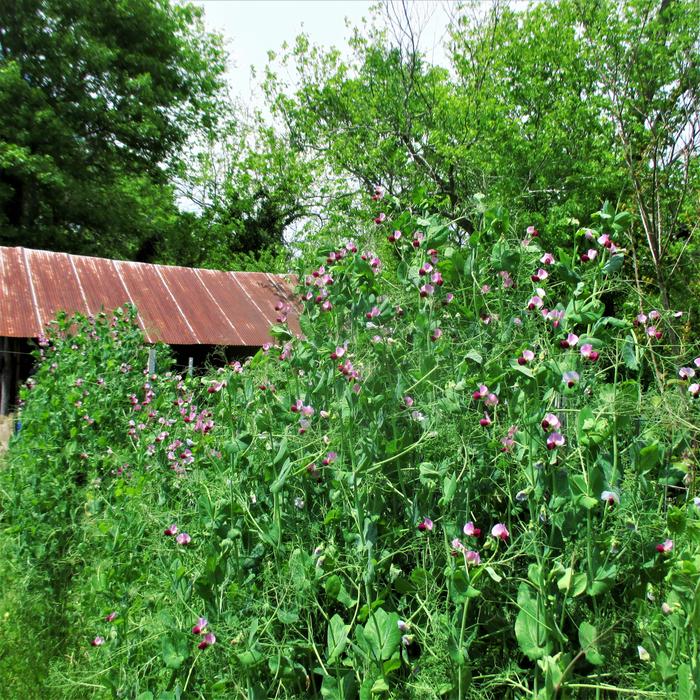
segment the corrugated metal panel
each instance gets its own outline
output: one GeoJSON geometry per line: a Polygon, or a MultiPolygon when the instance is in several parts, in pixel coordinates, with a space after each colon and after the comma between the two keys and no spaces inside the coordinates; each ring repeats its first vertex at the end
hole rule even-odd
{"type": "MultiPolygon", "coordinates": [[[[90,313],[113,309],[126,303],[133,303],[138,310],[139,322],[149,341],[161,340],[170,344],[201,344],[258,346],[270,340],[268,327],[276,321],[275,304],[281,299],[294,304],[293,284],[282,276],[259,273],[237,273],[117,261],[21,248],[0,247],[0,336],[21,337],[37,337],[58,311],[90,313]]],[[[291,328],[298,333],[299,327],[295,308],[287,317],[291,328]]]]}
{"type": "MultiPolygon", "coordinates": [[[[125,304],[133,302],[112,260],[82,256],[70,256],[81,283],[81,287],[88,307],[91,313],[102,311],[110,311],[125,304]]],[[[143,324],[139,318],[139,323],[143,329],[143,324]]]]}
{"type": "Polygon", "coordinates": [[[0,325],[2,329],[0,335],[12,337],[31,337],[37,335],[36,330],[41,327],[38,311],[33,300],[33,295],[28,275],[24,265],[23,248],[4,248],[0,258],[0,325]]]}
{"type": "Polygon", "coordinates": [[[80,288],[77,277],[68,255],[64,253],[55,253],[44,251],[32,251],[25,249],[25,264],[30,283],[33,287],[39,316],[44,324],[54,318],[59,311],[65,311],[70,315],[78,312],[84,314],[89,312],[80,288]]]}

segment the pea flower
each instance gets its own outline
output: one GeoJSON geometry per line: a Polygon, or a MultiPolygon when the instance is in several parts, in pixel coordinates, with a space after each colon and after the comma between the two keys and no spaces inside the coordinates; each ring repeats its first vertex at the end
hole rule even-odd
{"type": "Polygon", "coordinates": [[[439,328],[435,328],[437,329],[434,329],[430,337],[433,342],[437,341],[442,335],[443,331],[439,328]]]}
{"type": "Polygon", "coordinates": [[[652,325],[645,329],[646,334],[651,338],[655,338],[659,341],[662,337],[662,333],[656,326],[652,325]]]}
{"type": "Polygon", "coordinates": [[[433,270],[433,266],[429,263],[427,262],[423,264],[421,268],[419,268],[418,272],[420,276],[424,276],[432,272],[433,270]]]}
{"type": "Polygon", "coordinates": [[[488,395],[489,391],[487,385],[481,384],[478,389],[473,392],[472,396],[474,400],[478,400],[484,398],[488,395]]]}
{"type": "Polygon", "coordinates": [[[527,227],[526,231],[527,235],[528,235],[533,238],[539,237],[539,232],[533,225],[527,227]]]}
{"type": "Polygon", "coordinates": [[[531,310],[538,309],[542,307],[544,303],[540,296],[536,295],[531,297],[528,303],[527,309],[531,310]]]}
{"type": "Polygon", "coordinates": [[[588,262],[593,260],[598,256],[598,251],[594,249],[589,249],[581,255],[580,258],[581,262],[588,262]]]}
{"type": "Polygon", "coordinates": [[[481,533],[480,529],[475,527],[474,523],[471,520],[464,525],[463,529],[464,535],[475,537],[479,537],[481,533]]]}
{"type": "Polygon", "coordinates": [[[491,531],[491,535],[496,538],[505,541],[508,539],[510,534],[504,523],[498,523],[494,525],[491,531]]]}
{"type": "Polygon", "coordinates": [[[445,283],[442,277],[441,272],[437,271],[431,275],[431,280],[434,285],[441,286],[445,283]]]}
{"type": "Polygon", "coordinates": [[[202,641],[198,645],[199,650],[203,650],[216,643],[216,637],[213,633],[209,632],[203,636],[202,641]]]}
{"type": "Polygon", "coordinates": [[[98,635],[92,640],[91,641],[91,646],[95,647],[103,645],[105,642],[104,638],[98,635]]]}
{"type": "Polygon", "coordinates": [[[551,253],[547,252],[540,258],[540,262],[544,265],[551,265],[555,263],[555,259],[553,255],[551,253]]]}
{"type": "Polygon", "coordinates": [[[685,380],[695,377],[695,372],[693,368],[689,367],[682,367],[679,371],[679,377],[684,380],[685,380]]]}
{"type": "Polygon", "coordinates": [[[488,413],[489,412],[484,412],[484,416],[479,422],[482,427],[487,427],[491,425],[492,421],[488,413]]]}
{"type": "Polygon", "coordinates": [[[410,396],[406,395],[403,400],[405,405],[410,408],[414,405],[414,399],[410,396]]]}
{"type": "Polygon", "coordinates": [[[187,532],[183,532],[176,535],[176,540],[177,544],[185,546],[191,544],[191,537],[187,532]]]}
{"type": "Polygon", "coordinates": [[[541,282],[548,278],[549,274],[545,269],[539,268],[531,277],[532,282],[536,283],[541,282]]]}
{"type": "Polygon", "coordinates": [[[665,602],[661,604],[661,609],[664,615],[667,615],[671,614],[672,610],[671,606],[666,602],[665,602]]]}
{"type": "Polygon", "coordinates": [[[614,244],[608,233],[603,234],[597,239],[599,244],[606,248],[610,249],[614,244]]]}
{"type": "Polygon", "coordinates": [[[521,356],[517,360],[518,364],[522,366],[534,360],[535,356],[534,352],[528,349],[522,351],[521,356]]]}
{"type": "Polygon", "coordinates": [[[388,241],[392,243],[398,241],[402,236],[402,234],[400,230],[396,230],[388,236],[388,241]]]}
{"type": "Polygon", "coordinates": [[[334,462],[337,458],[337,453],[335,452],[328,452],[326,456],[322,461],[323,466],[327,466],[334,462]]]}
{"type": "Polygon", "coordinates": [[[509,272],[505,271],[501,271],[498,273],[502,280],[502,285],[504,289],[507,289],[513,287],[515,283],[509,272]]]}
{"type": "Polygon", "coordinates": [[[700,368],[700,357],[696,357],[693,362],[696,368],[700,368]]]}
{"type": "Polygon", "coordinates": [[[419,291],[420,297],[424,298],[430,296],[434,293],[434,288],[432,284],[425,284],[421,286],[419,291]]]}
{"type": "Polygon", "coordinates": [[[570,388],[574,387],[579,380],[579,374],[575,371],[568,371],[563,374],[562,381],[570,388]]]}
{"type": "Polygon", "coordinates": [[[649,653],[645,648],[640,645],[640,646],[637,647],[639,659],[642,661],[646,662],[650,661],[650,657],[651,658],[649,653]]]}
{"type": "Polygon", "coordinates": [[[380,311],[378,307],[377,306],[373,306],[371,310],[365,314],[367,319],[371,319],[376,317],[380,315],[380,311]]]}
{"type": "Polygon", "coordinates": [[[616,492],[606,490],[601,493],[600,498],[603,501],[608,505],[611,506],[619,504],[620,500],[619,496],[616,492]]]}
{"type": "Polygon", "coordinates": [[[118,615],[119,614],[115,611],[114,611],[106,615],[104,619],[108,622],[112,622],[118,615]]]}
{"type": "Polygon", "coordinates": [[[386,214],[382,212],[374,219],[375,224],[379,225],[383,223],[386,219],[386,214]]]}
{"type": "Polygon", "coordinates": [[[561,425],[559,418],[555,414],[551,413],[547,413],[543,419],[541,423],[542,428],[546,431],[558,430],[561,425]]]}
{"type": "Polygon", "coordinates": [[[408,632],[410,629],[410,624],[407,622],[403,620],[398,620],[397,623],[399,631],[404,632],[408,632]]]}
{"type": "Polygon", "coordinates": [[[656,551],[660,553],[668,553],[673,550],[674,542],[670,539],[666,539],[664,542],[656,545],[656,551]]]}
{"type": "Polygon", "coordinates": [[[580,351],[581,356],[585,359],[595,362],[599,357],[599,353],[593,349],[593,347],[590,343],[586,343],[581,346],[580,351]]]}
{"type": "Polygon", "coordinates": [[[454,538],[451,543],[452,548],[456,551],[458,551],[465,552],[466,550],[465,546],[463,544],[458,538],[454,538]]]}
{"type": "Polygon", "coordinates": [[[489,407],[495,407],[499,402],[498,396],[493,393],[489,393],[484,399],[485,405],[489,407]]]}
{"type": "Polygon", "coordinates": [[[454,300],[454,294],[450,292],[445,295],[443,302],[444,305],[448,305],[450,303],[454,300]]]}
{"type": "Polygon", "coordinates": [[[169,536],[173,536],[177,534],[178,530],[177,525],[174,523],[167,528],[163,531],[163,534],[169,536]]]}
{"type": "Polygon", "coordinates": [[[556,448],[564,445],[566,441],[564,436],[557,432],[552,432],[547,438],[546,443],[547,449],[552,450],[556,448]]]}
{"type": "Polygon", "coordinates": [[[514,436],[518,429],[516,425],[512,425],[508,430],[507,435],[501,438],[502,450],[504,452],[508,452],[512,448],[515,443],[514,436]]]}
{"type": "Polygon", "coordinates": [[[464,552],[465,561],[469,564],[477,565],[481,564],[481,559],[479,553],[473,550],[468,550],[464,552]]]}
{"type": "Polygon", "coordinates": [[[694,398],[697,398],[700,394],[700,384],[698,383],[694,383],[690,385],[689,384],[688,391],[694,398]]]}
{"type": "Polygon", "coordinates": [[[432,520],[428,517],[424,517],[424,519],[417,525],[418,531],[429,531],[429,532],[433,530],[434,524],[432,520]]]}
{"type": "Polygon", "coordinates": [[[341,358],[345,353],[346,351],[346,346],[344,345],[342,346],[336,346],[335,350],[330,354],[330,358],[334,360],[341,358]]]}
{"type": "Polygon", "coordinates": [[[197,622],[192,628],[192,633],[198,635],[202,634],[207,626],[208,626],[208,622],[206,618],[200,617],[197,622]]]}
{"type": "Polygon", "coordinates": [[[569,333],[566,338],[560,341],[560,348],[566,349],[575,347],[579,340],[578,336],[572,333],[569,333]]]}

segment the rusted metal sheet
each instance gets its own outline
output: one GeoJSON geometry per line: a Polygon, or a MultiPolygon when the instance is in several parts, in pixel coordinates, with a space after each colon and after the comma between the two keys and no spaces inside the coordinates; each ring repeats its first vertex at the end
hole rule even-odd
{"type": "MultiPolygon", "coordinates": [[[[86,304],[91,313],[102,311],[110,311],[132,301],[126,288],[119,274],[112,261],[98,258],[82,256],[71,256],[71,260],[79,277],[83,294],[86,300],[86,304]]],[[[139,319],[140,325],[143,326],[139,319]]]]}
{"type": "Polygon", "coordinates": [[[270,340],[269,328],[281,313],[274,308],[280,300],[292,306],[287,314],[290,327],[298,334],[297,303],[293,291],[293,282],[280,275],[228,272],[118,261],[21,248],[0,247],[0,336],[17,337],[37,337],[59,311],[97,314],[101,310],[109,311],[126,303],[133,303],[138,311],[138,319],[148,341],[160,340],[169,344],[259,346],[270,340]]]}
{"type": "Polygon", "coordinates": [[[33,300],[32,290],[25,266],[22,248],[2,248],[3,252],[0,256],[0,335],[12,337],[31,337],[37,335],[36,331],[40,326],[40,319],[33,300]]]}
{"type": "Polygon", "coordinates": [[[75,313],[87,314],[89,311],[77,277],[68,255],[64,253],[54,253],[46,251],[30,251],[25,249],[25,261],[30,283],[33,287],[40,318],[45,321],[53,319],[59,311],[64,311],[71,315],[75,313]]]}

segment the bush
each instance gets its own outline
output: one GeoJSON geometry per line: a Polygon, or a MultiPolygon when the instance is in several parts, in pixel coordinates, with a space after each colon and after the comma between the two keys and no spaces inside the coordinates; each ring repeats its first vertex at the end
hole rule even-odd
{"type": "MultiPolygon", "coordinates": [[[[624,216],[606,209],[595,218],[596,228],[573,231],[571,248],[548,251],[546,234],[515,237],[500,211],[485,211],[481,226],[462,247],[453,242],[451,226],[436,218],[396,213],[356,233],[366,244],[330,244],[302,284],[304,339],[293,338],[284,325],[272,327],[277,341],[246,361],[190,379],[170,373],[161,348],[157,374],[143,376],[148,351],[128,318],[63,321],[47,342],[2,479],[4,607],[14,616],[26,604],[33,612],[22,637],[49,630],[50,643],[40,645],[49,671],[29,679],[57,697],[243,697],[406,698],[601,697],[609,690],[691,698],[700,686],[697,650],[700,609],[700,521],[695,479],[698,417],[692,348],[685,337],[684,318],[648,310],[631,320],[612,315],[611,303],[625,282],[624,216]]],[[[6,644],[4,668],[21,667],[25,649],[6,644]]]]}

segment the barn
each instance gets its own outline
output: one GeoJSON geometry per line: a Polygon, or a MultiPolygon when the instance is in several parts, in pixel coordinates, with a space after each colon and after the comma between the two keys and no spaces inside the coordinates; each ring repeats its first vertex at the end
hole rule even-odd
{"type": "Polygon", "coordinates": [[[281,305],[292,332],[299,332],[296,301],[294,294],[294,279],[288,276],[254,272],[232,272],[141,263],[92,257],[17,247],[0,247],[0,415],[6,415],[15,402],[18,386],[28,375],[31,368],[30,341],[38,338],[58,312],[96,314],[102,310],[109,311],[128,303],[137,307],[137,319],[148,343],[163,342],[171,345],[179,362],[200,363],[214,348],[222,348],[232,356],[248,355],[270,340],[269,327],[279,320],[281,305]]]}

